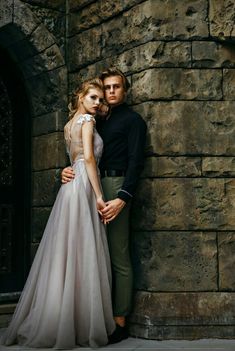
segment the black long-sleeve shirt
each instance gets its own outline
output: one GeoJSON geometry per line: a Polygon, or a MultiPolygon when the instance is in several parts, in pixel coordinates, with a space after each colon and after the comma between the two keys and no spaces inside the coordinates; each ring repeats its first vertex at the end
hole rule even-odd
{"type": "Polygon", "coordinates": [[[124,103],[113,108],[110,116],[106,121],[98,120],[97,123],[97,130],[103,139],[104,145],[103,154],[99,166],[101,172],[105,170],[121,170],[126,172],[125,178],[121,189],[118,194],[118,197],[126,202],[128,202],[133,196],[141,170],[142,170],[144,161],[144,151],[146,135],[146,124],[139,114],[135,112],[124,103]]]}

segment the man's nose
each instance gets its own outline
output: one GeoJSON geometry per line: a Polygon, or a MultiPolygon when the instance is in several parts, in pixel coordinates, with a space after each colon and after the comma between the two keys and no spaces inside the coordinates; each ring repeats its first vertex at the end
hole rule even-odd
{"type": "Polygon", "coordinates": [[[110,89],[110,93],[113,93],[114,91],[114,87],[111,86],[110,89]]]}

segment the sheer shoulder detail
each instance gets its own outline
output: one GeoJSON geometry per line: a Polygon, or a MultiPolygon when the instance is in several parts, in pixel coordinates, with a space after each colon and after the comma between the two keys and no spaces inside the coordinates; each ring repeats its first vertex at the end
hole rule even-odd
{"type": "Polygon", "coordinates": [[[91,120],[94,124],[96,122],[94,117],[92,115],[88,114],[86,114],[79,116],[79,117],[76,123],[81,124],[81,125],[85,122],[90,122],[91,120]]]}

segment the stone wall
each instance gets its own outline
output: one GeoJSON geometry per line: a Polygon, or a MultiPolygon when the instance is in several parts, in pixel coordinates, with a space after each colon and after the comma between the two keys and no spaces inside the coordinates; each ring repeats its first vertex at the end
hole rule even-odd
{"type": "Polygon", "coordinates": [[[146,163],[133,205],[132,226],[132,250],[135,274],[135,297],[134,310],[130,318],[132,335],[159,339],[174,338],[235,337],[235,323],[233,311],[235,307],[234,253],[235,249],[235,184],[234,180],[235,144],[235,92],[234,88],[235,78],[234,6],[231,1],[201,0],[166,1],[162,0],[132,1],[102,1],[70,1],[68,42],[69,90],[70,94],[80,80],[97,74],[105,67],[115,64],[127,74],[131,85],[128,101],[146,120],[148,127],[148,139],[146,147],[146,163]]]}
{"type": "MultiPolygon", "coordinates": [[[[235,300],[234,256],[235,248],[235,145],[234,141],[235,133],[235,44],[234,3],[229,0],[169,0],[96,0],[55,0],[27,0],[14,2],[25,6],[34,18],[35,27],[24,37],[25,43],[30,40],[37,49],[31,52],[32,46],[25,45],[23,50],[11,49],[21,55],[20,66],[32,88],[33,142],[33,228],[32,247],[37,247],[57,190],[54,179],[58,179],[59,169],[67,163],[63,151],[62,130],[66,109],[65,94],[69,96],[81,80],[98,74],[109,65],[116,65],[126,73],[131,84],[128,102],[147,120],[148,134],[146,149],[146,163],[133,205],[132,224],[132,252],[135,275],[135,289],[134,308],[130,320],[130,331],[133,336],[162,339],[218,337],[235,338],[235,322],[234,318],[235,300]]],[[[23,15],[19,10],[12,15],[22,19],[23,15]]],[[[12,7],[8,6],[10,23],[12,7]]]]}

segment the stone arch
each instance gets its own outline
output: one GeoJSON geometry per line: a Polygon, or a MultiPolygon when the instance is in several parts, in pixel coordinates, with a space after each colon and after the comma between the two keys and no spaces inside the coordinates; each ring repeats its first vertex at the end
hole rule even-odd
{"type": "Polygon", "coordinates": [[[32,158],[31,167],[32,191],[31,211],[32,215],[32,234],[30,239],[31,255],[33,256],[41,237],[43,229],[56,195],[59,181],[59,169],[65,165],[66,161],[62,132],[66,114],[67,106],[67,69],[63,55],[54,37],[32,12],[28,5],[18,0],[2,0],[0,6],[0,47],[9,55],[21,74],[23,83],[26,91],[32,126],[32,158]]]}

